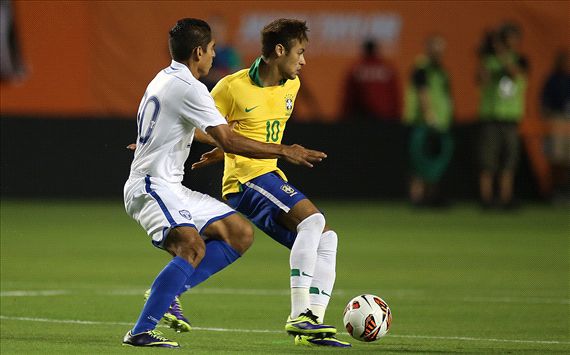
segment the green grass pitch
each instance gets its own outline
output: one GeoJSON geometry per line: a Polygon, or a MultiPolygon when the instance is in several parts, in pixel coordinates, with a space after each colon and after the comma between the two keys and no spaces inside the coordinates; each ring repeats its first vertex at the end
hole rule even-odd
{"type": "MultiPolygon", "coordinates": [[[[570,352],[569,239],[570,231],[568,206],[553,207],[528,205],[513,214],[484,212],[472,205],[459,205],[447,211],[416,211],[402,203],[342,202],[323,201],[319,205],[340,237],[336,289],[325,319],[342,331],[342,310],[349,299],[361,293],[375,293],[387,301],[394,313],[392,328],[386,337],[375,343],[354,342],[351,349],[312,349],[296,347],[283,330],[289,307],[288,251],[257,230],[255,244],[239,261],[182,297],[185,312],[196,328],[189,333],[177,334],[168,329],[162,329],[168,337],[180,342],[183,350],[198,354],[235,353],[293,354],[330,352],[363,353],[559,353],[570,352]]],[[[159,350],[121,347],[121,338],[136,319],[143,303],[143,292],[168,260],[168,255],[152,247],[146,234],[125,214],[121,201],[27,201],[3,200],[1,206],[1,245],[0,350],[1,354],[62,353],[86,354],[107,353],[155,353],[159,350]]],[[[350,340],[344,331],[338,337],[350,340]]]]}

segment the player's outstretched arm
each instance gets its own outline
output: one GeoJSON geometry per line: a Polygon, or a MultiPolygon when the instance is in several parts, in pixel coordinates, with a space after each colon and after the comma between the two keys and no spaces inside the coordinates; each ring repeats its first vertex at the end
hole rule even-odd
{"type": "Polygon", "coordinates": [[[274,144],[258,142],[234,132],[228,125],[223,124],[221,125],[208,127],[206,131],[216,142],[218,147],[227,153],[235,154],[258,159],[263,159],[280,158],[297,165],[303,165],[309,167],[313,167],[313,163],[319,162],[328,156],[324,153],[319,151],[307,149],[297,144],[291,145],[274,144]]]}
{"type": "Polygon", "coordinates": [[[201,168],[215,164],[224,160],[224,151],[217,147],[203,154],[198,162],[193,163],[191,169],[193,170],[201,168]]]}

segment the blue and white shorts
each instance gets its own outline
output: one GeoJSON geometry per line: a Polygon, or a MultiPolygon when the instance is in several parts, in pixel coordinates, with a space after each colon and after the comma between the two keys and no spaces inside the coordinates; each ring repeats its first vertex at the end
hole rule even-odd
{"type": "Polygon", "coordinates": [[[256,225],[260,229],[275,240],[290,249],[293,246],[297,233],[289,230],[277,222],[277,218],[282,211],[288,213],[293,206],[307,197],[302,193],[275,173],[267,173],[251,180],[241,185],[242,191],[238,193],[232,193],[227,196],[227,200],[228,204],[244,215],[256,225]]]}
{"type": "Polygon", "coordinates": [[[164,242],[171,229],[180,226],[188,226],[196,228],[201,235],[204,229],[210,224],[237,212],[224,203],[208,195],[188,189],[180,183],[170,183],[158,178],[147,176],[138,178],[132,177],[127,180],[124,189],[125,212],[141,225],[152,239],[152,243],[157,247],[164,249],[164,242]]]}

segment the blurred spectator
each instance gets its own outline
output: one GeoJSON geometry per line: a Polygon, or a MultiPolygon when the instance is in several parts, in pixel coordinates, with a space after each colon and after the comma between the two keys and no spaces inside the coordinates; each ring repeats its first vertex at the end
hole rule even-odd
{"type": "Polygon", "coordinates": [[[418,206],[445,206],[445,202],[438,185],[448,166],[453,153],[454,146],[452,137],[449,131],[452,119],[452,103],[449,76],[442,64],[442,59],[446,44],[443,38],[439,36],[432,36],[427,39],[425,53],[417,59],[412,74],[411,79],[406,91],[406,102],[404,118],[412,127],[410,145],[410,155],[412,170],[409,195],[412,203],[418,206]]]}
{"type": "Polygon", "coordinates": [[[20,53],[20,49],[15,30],[13,9],[11,0],[0,0],[0,81],[9,81],[22,79],[25,74],[24,66],[21,59],[20,53]]]}
{"type": "Polygon", "coordinates": [[[552,169],[553,195],[554,199],[561,199],[568,200],[570,197],[570,189],[569,185],[570,173],[570,64],[567,50],[563,50],[557,53],[552,70],[544,84],[541,95],[541,106],[542,116],[547,120],[548,128],[548,132],[546,144],[546,150],[552,169]]]}
{"type": "Polygon", "coordinates": [[[227,37],[228,32],[226,19],[220,15],[216,15],[209,18],[208,21],[212,30],[212,35],[216,42],[215,47],[215,51],[216,55],[213,61],[212,67],[208,75],[199,79],[207,86],[207,87],[210,92],[218,81],[225,76],[233,73],[242,68],[242,60],[237,50],[232,46],[230,41],[227,37]]]}
{"type": "Polygon", "coordinates": [[[495,178],[498,178],[498,203],[500,207],[507,209],[516,207],[513,197],[513,189],[514,175],[519,159],[520,144],[518,132],[518,126],[524,115],[528,65],[526,58],[518,52],[521,39],[521,31],[519,27],[511,23],[504,23],[497,32],[491,32],[486,35],[485,44],[482,48],[479,75],[479,81],[481,88],[480,116],[481,122],[481,132],[479,150],[480,164],[479,187],[481,203],[484,209],[495,205],[494,193],[495,189],[495,178]]]}
{"type": "Polygon", "coordinates": [[[373,40],[368,40],[363,43],[362,56],[354,66],[350,70],[346,79],[343,109],[343,118],[357,120],[398,120],[401,115],[401,94],[399,84],[399,78],[395,66],[386,58],[381,46],[377,46],[373,40]]]}

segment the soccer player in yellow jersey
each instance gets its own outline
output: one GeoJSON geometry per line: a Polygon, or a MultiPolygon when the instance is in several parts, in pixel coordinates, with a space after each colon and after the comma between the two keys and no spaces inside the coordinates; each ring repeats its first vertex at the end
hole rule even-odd
{"type": "MultiPolygon", "coordinates": [[[[335,338],[336,328],[322,323],[334,286],[337,245],[337,234],[328,226],[322,213],[303,193],[287,181],[285,174],[277,166],[277,159],[254,159],[226,152],[222,193],[228,204],[251,220],[255,225],[275,240],[290,249],[291,312],[284,329],[295,336],[295,344],[346,347],[352,346],[335,338]]],[[[219,111],[233,127],[235,132],[259,142],[280,144],[300,86],[299,73],[306,63],[304,53],[308,42],[306,22],[290,19],[278,19],[265,26],[261,33],[262,41],[262,54],[249,69],[245,69],[223,78],[212,90],[212,95],[219,111]]],[[[222,152],[217,148],[201,156],[201,160],[193,165],[194,169],[221,160],[222,152]]]]}

